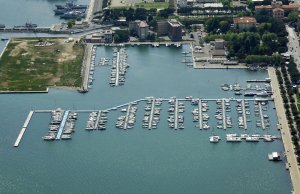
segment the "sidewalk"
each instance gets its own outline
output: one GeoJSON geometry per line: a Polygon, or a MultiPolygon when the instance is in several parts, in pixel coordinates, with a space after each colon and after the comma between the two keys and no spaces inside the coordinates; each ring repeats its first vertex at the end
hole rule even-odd
{"type": "Polygon", "coordinates": [[[294,146],[291,139],[291,136],[286,117],[282,98],[280,92],[279,85],[276,74],[275,69],[276,68],[270,67],[268,69],[269,76],[271,79],[271,83],[272,87],[275,106],[281,133],[286,155],[287,156],[287,160],[291,167],[289,169],[293,187],[293,193],[296,194],[300,194],[300,178],[299,167],[297,163],[296,156],[294,153],[294,146]]]}

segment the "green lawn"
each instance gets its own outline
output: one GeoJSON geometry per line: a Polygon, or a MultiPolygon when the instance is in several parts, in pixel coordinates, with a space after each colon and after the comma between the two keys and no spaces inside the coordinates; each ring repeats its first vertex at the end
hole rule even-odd
{"type": "Polygon", "coordinates": [[[123,6],[120,7],[128,7],[128,8],[130,7],[135,9],[138,8],[143,8],[148,10],[154,8],[159,9],[163,9],[168,8],[169,4],[168,2],[139,2],[141,3],[127,4],[123,6]]]}
{"type": "Polygon", "coordinates": [[[79,87],[82,81],[81,74],[81,69],[84,51],[83,45],[72,43],[64,43],[64,39],[60,38],[35,39],[31,38],[29,39],[12,39],[0,60],[0,91],[40,91],[45,90],[49,86],[56,86],[79,87]],[[35,46],[40,41],[46,41],[54,45],[41,47],[35,46]]]}

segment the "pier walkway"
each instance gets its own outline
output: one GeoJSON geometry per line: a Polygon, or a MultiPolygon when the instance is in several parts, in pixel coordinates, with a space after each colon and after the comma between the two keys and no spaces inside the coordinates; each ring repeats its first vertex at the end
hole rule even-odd
{"type": "Polygon", "coordinates": [[[265,124],[262,110],[261,103],[258,103],[260,116],[261,120],[261,123],[262,129],[265,129],[265,124]]]}
{"type": "Polygon", "coordinates": [[[66,122],[70,111],[65,111],[63,118],[58,131],[57,135],[55,139],[58,140],[61,138],[62,133],[65,126],[65,124],[66,122]]]}
{"type": "Polygon", "coordinates": [[[100,119],[101,113],[103,111],[98,111],[98,113],[96,121],[94,127],[94,129],[98,129],[98,124],[100,119]]]}
{"type": "Polygon", "coordinates": [[[154,113],[155,103],[155,99],[152,99],[151,110],[150,114],[149,121],[148,129],[151,129],[152,128],[152,124],[154,113]]]}
{"type": "Polygon", "coordinates": [[[21,140],[26,130],[31,119],[34,112],[35,111],[30,111],[20,132],[15,142],[14,147],[18,147],[21,140]]]}
{"type": "Polygon", "coordinates": [[[203,129],[203,126],[202,123],[203,125],[202,120],[202,101],[203,100],[199,99],[198,106],[199,111],[198,116],[199,122],[198,120],[199,124],[199,129],[203,129]]]}
{"type": "Polygon", "coordinates": [[[242,107],[243,115],[244,129],[247,130],[247,120],[246,115],[245,104],[245,100],[242,100],[242,107]]]}
{"type": "Polygon", "coordinates": [[[118,86],[119,84],[119,75],[120,61],[120,52],[117,52],[116,68],[116,75],[115,82],[115,86],[118,86]]]}
{"type": "Polygon", "coordinates": [[[174,125],[174,129],[178,129],[178,99],[176,99],[175,102],[175,114],[174,125]]]}
{"type": "Polygon", "coordinates": [[[128,122],[131,109],[131,103],[129,103],[127,110],[127,111],[124,124],[124,129],[127,129],[128,122]]]}
{"type": "Polygon", "coordinates": [[[223,123],[223,129],[226,129],[227,128],[226,123],[226,116],[225,103],[225,99],[222,99],[222,109],[223,123]]]}

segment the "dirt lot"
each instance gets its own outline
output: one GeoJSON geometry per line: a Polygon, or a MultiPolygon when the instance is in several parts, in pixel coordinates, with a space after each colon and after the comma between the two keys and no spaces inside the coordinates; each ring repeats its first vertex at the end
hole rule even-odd
{"type": "Polygon", "coordinates": [[[84,51],[83,45],[79,43],[79,39],[75,39],[71,40],[62,38],[31,38],[29,39],[12,39],[6,49],[0,61],[0,91],[29,91],[33,90],[35,91],[44,90],[49,86],[56,86],[79,87],[81,84],[81,68],[84,51]]]}

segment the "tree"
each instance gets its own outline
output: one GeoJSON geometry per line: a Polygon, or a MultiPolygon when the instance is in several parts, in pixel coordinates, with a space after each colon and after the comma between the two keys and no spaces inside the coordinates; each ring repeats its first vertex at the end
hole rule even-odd
{"type": "Polygon", "coordinates": [[[117,30],[116,32],[115,30],[114,38],[114,42],[116,43],[127,42],[129,39],[129,34],[128,30],[117,30]]]}
{"type": "Polygon", "coordinates": [[[296,21],[297,23],[299,13],[297,11],[293,11],[288,14],[288,18],[289,22],[295,23],[296,21]]]}
{"type": "Polygon", "coordinates": [[[230,30],[230,23],[227,21],[221,21],[219,24],[219,25],[221,32],[225,33],[230,30]]]}

